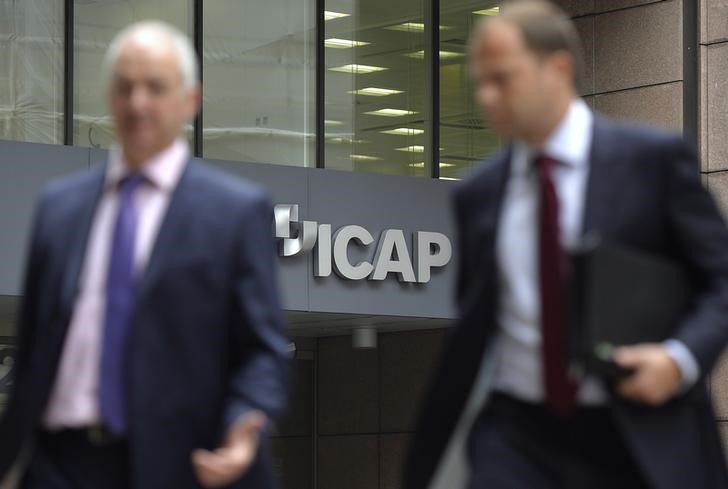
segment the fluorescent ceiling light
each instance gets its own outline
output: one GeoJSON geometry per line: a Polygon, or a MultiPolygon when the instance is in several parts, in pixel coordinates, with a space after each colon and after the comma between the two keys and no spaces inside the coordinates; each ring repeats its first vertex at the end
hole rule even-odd
{"type": "Polygon", "coordinates": [[[351,40],[336,38],[330,38],[325,40],[324,45],[329,48],[344,49],[368,45],[371,44],[368,42],[351,40]]]}
{"type": "Polygon", "coordinates": [[[374,161],[381,160],[381,158],[373,156],[360,154],[351,154],[349,159],[360,161],[374,161]]]}
{"type": "Polygon", "coordinates": [[[383,116],[392,117],[396,117],[408,115],[413,115],[419,112],[399,109],[384,108],[379,110],[364,112],[365,114],[383,116]]]}
{"type": "Polygon", "coordinates": [[[386,70],[389,68],[382,67],[365,65],[357,64],[347,64],[349,65],[338,66],[340,67],[329,68],[330,71],[348,73],[359,74],[363,74],[377,72],[386,70]]]}
{"type": "Polygon", "coordinates": [[[422,145],[412,145],[395,149],[398,151],[408,152],[423,153],[425,149],[426,148],[422,145]]]}
{"type": "MultiPolygon", "coordinates": [[[[441,59],[451,59],[463,57],[466,55],[464,53],[448,51],[442,51],[442,50],[438,52],[441,59]]],[[[424,49],[419,51],[405,54],[405,56],[412,58],[419,59],[424,59],[424,49]]]]}
{"type": "MultiPolygon", "coordinates": [[[[452,163],[440,162],[439,165],[440,168],[447,168],[456,166],[456,165],[452,163]]],[[[407,166],[409,166],[415,168],[424,168],[424,162],[418,162],[416,163],[412,163],[407,166]]]]}
{"type": "Polygon", "coordinates": [[[335,19],[342,18],[350,16],[350,14],[343,13],[332,11],[326,11],[324,12],[325,20],[327,21],[335,19]]]}
{"type": "Polygon", "coordinates": [[[404,127],[383,131],[380,132],[386,134],[398,135],[413,136],[422,134],[425,132],[423,129],[409,128],[404,127]]]}
{"type": "Polygon", "coordinates": [[[341,144],[341,143],[350,144],[362,144],[367,143],[370,141],[359,139],[354,139],[350,137],[335,137],[331,138],[327,138],[327,142],[341,144]]]}
{"type": "Polygon", "coordinates": [[[360,89],[347,92],[349,93],[358,95],[377,96],[386,96],[394,94],[399,94],[404,92],[400,90],[373,87],[369,87],[360,89]]]}
{"type": "Polygon", "coordinates": [[[335,126],[342,125],[343,123],[342,121],[334,120],[325,120],[324,123],[329,126],[335,126]]]}
{"type": "Polygon", "coordinates": [[[448,51],[439,51],[439,57],[442,59],[450,59],[464,57],[465,55],[464,53],[448,51]]]}
{"type": "Polygon", "coordinates": [[[458,181],[460,180],[459,178],[445,177],[439,177],[440,180],[458,181]]]}
{"type": "MultiPolygon", "coordinates": [[[[385,29],[396,31],[407,32],[415,32],[420,33],[424,32],[425,28],[425,24],[416,22],[408,22],[404,23],[385,27],[385,29]]],[[[438,30],[447,30],[451,28],[450,26],[446,26],[440,25],[438,30]]]]}
{"type": "MultiPolygon", "coordinates": [[[[426,148],[422,145],[412,145],[408,146],[399,148],[394,148],[398,151],[408,152],[423,153],[425,149],[426,148]]],[[[440,148],[440,151],[443,151],[443,148],[440,148]]]]}
{"type": "Polygon", "coordinates": [[[486,15],[491,16],[498,15],[499,13],[500,8],[498,7],[493,7],[491,8],[475,11],[472,13],[479,15],[486,15]]]}

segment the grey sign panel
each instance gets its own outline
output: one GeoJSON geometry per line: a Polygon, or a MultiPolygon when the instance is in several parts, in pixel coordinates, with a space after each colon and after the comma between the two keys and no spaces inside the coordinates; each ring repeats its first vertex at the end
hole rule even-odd
{"type": "MultiPolygon", "coordinates": [[[[453,318],[452,294],[457,256],[448,261],[453,235],[450,204],[451,183],[428,179],[213,160],[203,160],[208,164],[255,182],[269,189],[274,204],[279,205],[279,232],[285,234],[285,219],[291,221],[287,255],[280,257],[280,280],[285,308],[289,310],[376,315],[453,318]],[[300,243],[293,242],[298,231],[305,229],[309,235],[300,243]],[[311,231],[315,233],[315,244],[310,238],[311,231]]],[[[101,150],[0,141],[0,205],[5,210],[0,215],[2,258],[0,262],[0,294],[15,295],[19,293],[20,271],[34,201],[41,186],[51,178],[102,163],[108,152],[101,150]]],[[[274,233],[273,217],[270,232],[274,233]]]]}
{"type": "Polygon", "coordinates": [[[90,168],[96,165],[105,164],[108,159],[108,151],[106,150],[91,148],[89,151],[89,168],[90,168]]]}
{"type": "Polygon", "coordinates": [[[53,179],[88,167],[88,149],[54,145],[34,144],[6,141],[0,141],[0,205],[2,209],[0,215],[0,295],[19,295],[26,252],[26,246],[37,196],[46,183],[53,179]]]}
{"type": "MultiPolygon", "coordinates": [[[[426,179],[311,169],[310,174],[310,215],[302,217],[333,225],[334,234],[341,227],[354,224],[363,227],[373,235],[375,243],[366,247],[350,244],[348,252],[350,262],[364,261],[373,263],[378,243],[386,229],[404,230],[410,258],[415,257],[413,235],[420,230],[443,233],[452,239],[453,233],[449,196],[452,185],[447,182],[426,179]]],[[[337,276],[319,277],[309,276],[309,293],[310,309],[315,311],[448,318],[453,317],[452,290],[456,264],[452,261],[444,267],[432,269],[431,280],[425,284],[400,282],[394,273],[382,281],[364,280],[344,280],[337,276]]]]}

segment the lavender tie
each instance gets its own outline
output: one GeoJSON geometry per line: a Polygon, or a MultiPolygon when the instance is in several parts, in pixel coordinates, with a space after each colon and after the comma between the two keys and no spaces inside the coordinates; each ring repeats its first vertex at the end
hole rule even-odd
{"type": "Polygon", "coordinates": [[[130,319],[133,309],[135,297],[134,268],[134,253],[137,223],[137,212],[134,205],[134,193],[145,180],[141,174],[133,174],[124,178],[119,185],[119,207],[113,235],[106,286],[106,304],[99,385],[99,401],[101,417],[104,424],[113,433],[121,435],[125,433],[127,428],[125,393],[125,367],[124,363],[130,319]]]}

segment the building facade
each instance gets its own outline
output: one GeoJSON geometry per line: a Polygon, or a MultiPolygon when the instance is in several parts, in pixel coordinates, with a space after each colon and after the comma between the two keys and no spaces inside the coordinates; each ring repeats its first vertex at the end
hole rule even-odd
{"type": "MultiPolygon", "coordinates": [[[[455,239],[448,200],[451,186],[501,143],[483,120],[473,100],[466,55],[468,36],[479,19],[496,14],[500,2],[487,0],[53,0],[0,0],[0,209],[0,405],[10,384],[15,317],[27,234],[36,193],[49,179],[103,163],[112,140],[111,121],[106,114],[102,70],[104,52],[114,34],[132,21],[150,18],[168,21],[189,34],[200,54],[204,96],[202,112],[185,133],[197,158],[268,186],[278,207],[273,228],[281,244],[281,282],[295,345],[297,383],[294,405],[272,440],[277,469],[285,489],[395,489],[400,487],[400,470],[419,400],[448,328],[455,323],[452,288],[458,257],[451,247],[455,239]]],[[[699,148],[704,183],[728,212],[728,0],[559,0],[560,4],[574,19],[584,44],[585,68],[580,93],[594,110],[614,117],[634,119],[682,133],[699,148]]],[[[728,362],[723,362],[711,376],[718,423],[728,429],[728,362]]]]}

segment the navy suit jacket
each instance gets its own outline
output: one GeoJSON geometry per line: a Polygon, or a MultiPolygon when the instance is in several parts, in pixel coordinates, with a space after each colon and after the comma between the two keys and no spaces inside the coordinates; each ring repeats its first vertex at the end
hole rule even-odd
{"type": "MultiPolygon", "coordinates": [[[[190,160],[172,197],[146,269],[139,282],[129,341],[128,377],[132,487],[139,489],[199,488],[189,460],[194,448],[215,448],[222,443],[229,424],[250,409],[262,409],[273,421],[280,417],[287,401],[290,366],[286,322],[278,300],[276,259],[272,234],[272,208],[264,191],[256,186],[190,160]]],[[[40,197],[34,221],[19,323],[19,344],[13,393],[0,427],[0,479],[23,446],[38,429],[52,388],[78,288],[78,281],[91,225],[102,189],[106,168],[100,167],[50,184],[40,197]]],[[[265,488],[274,486],[267,446],[263,440],[259,454],[247,476],[230,488],[265,488]]]]}
{"type": "MultiPolygon", "coordinates": [[[[605,239],[676,260],[686,268],[700,291],[698,299],[675,333],[675,338],[683,342],[695,356],[705,377],[728,341],[728,232],[710,195],[701,185],[698,162],[692,150],[677,136],[596,116],[595,121],[583,229],[584,233],[596,232],[605,239]]],[[[460,265],[456,294],[460,320],[450,334],[422,409],[405,467],[405,488],[422,489],[428,487],[466,404],[487,348],[497,331],[498,270],[495,257],[496,237],[505,184],[510,172],[510,148],[489,159],[471,178],[459,183],[454,193],[460,265]]],[[[693,389],[658,408],[650,408],[612,399],[610,407],[631,451],[654,488],[723,488],[728,486],[716,425],[705,383],[702,377],[693,389]]]]}

